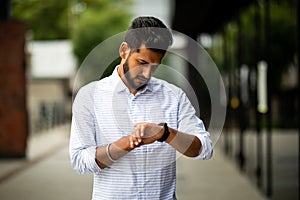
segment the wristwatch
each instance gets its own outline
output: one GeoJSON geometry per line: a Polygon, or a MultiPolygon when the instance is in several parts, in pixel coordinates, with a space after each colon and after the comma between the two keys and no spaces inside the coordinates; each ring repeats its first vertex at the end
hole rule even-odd
{"type": "Polygon", "coordinates": [[[161,138],[156,141],[163,142],[168,138],[170,134],[169,129],[167,125],[167,123],[160,123],[159,125],[163,126],[164,128],[164,132],[161,138]]]}

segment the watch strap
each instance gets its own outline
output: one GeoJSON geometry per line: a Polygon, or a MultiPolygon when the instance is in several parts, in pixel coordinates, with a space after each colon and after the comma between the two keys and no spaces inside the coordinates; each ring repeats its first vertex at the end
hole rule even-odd
{"type": "Polygon", "coordinates": [[[161,138],[156,141],[163,142],[168,138],[170,134],[169,129],[167,125],[167,123],[160,123],[159,125],[163,126],[164,128],[164,132],[161,138]]]}

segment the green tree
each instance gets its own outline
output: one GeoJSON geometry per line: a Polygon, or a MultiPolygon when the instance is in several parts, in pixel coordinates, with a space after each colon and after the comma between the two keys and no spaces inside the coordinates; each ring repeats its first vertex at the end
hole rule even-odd
{"type": "Polygon", "coordinates": [[[12,18],[15,20],[24,21],[27,25],[29,30],[33,30],[33,40],[71,39],[73,44],[73,50],[79,65],[83,61],[90,51],[97,45],[114,34],[125,31],[129,24],[131,17],[129,10],[132,0],[50,0],[12,0],[12,18]]]}
{"type": "MultiPolygon", "coordinates": [[[[272,88],[274,92],[280,90],[281,85],[282,73],[286,70],[288,65],[294,62],[294,58],[296,53],[296,4],[293,0],[280,1],[272,0],[270,3],[270,25],[268,28],[269,34],[268,41],[269,49],[266,49],[266,34],[266,25],[264,20],[265,14],[263,4],[255,5],[249,7],[240,14],[240,25],[238,28],[241,33],[241,58],[243,63],[252,66],[257,66],[258,61],[266,59],[269,57],[268,61],[269,71],[273,81],[272,88]]],[[[237,47],[238,36],[236,33],[233,40],[227,40],[230,44],[227,45],[237,47]]],[[[232,30],[227,27],[225,30],[225,35],[234,35],[232,30]]],[[[237,55],[237,48],[234,49],[236,50],[230,53],[229,57],[232,58],[237,55]]]]}
{"type": "Polygon", "coordinates": [[[269,24],[266,24],[265,1],[257,1],[258,4],[249,7],[241,12],[238,20],[233,21],[225,27],[223,37],[227,44],[227,50],[225,55],[228,59],[224,68],[228,73],[235,73],[235,76],[230,76],[230,87],[235,89],[235,91],[230,90],[229,95],[234,96],[239,90],[238,74],[231,70],[233,68],[238,69],[238,56],[239,56],[241,64],[245,64],[254,69],[259,61],[264,60],[268,61],[268,89],[270,93],[269,99],[277,98],[277,107],[280,114],[277,118],[274,116],[273,123],[282,127],[295,126],[297,123],[298,115],[294,111],[296,107],[295,92],[295,88],[291,90],[285,90],[282,83],[283,75],[289,68],[291,64],[296,65],[295,61],[297,38],[297,2],[294,0],[270,0],[269,24]],[[234,23],[237,29],[229,29],[234,23]],[[239,40],[240,46],[237,45],[239,40]]]}
{"type": "Polygon", "coordinates": [[[296,18],[297,20],[296,10],[296,5],[292,5],[287,3],[282,2],[280,3],[271,5],[271,9],[270,40],[270,55],[269,64],[271,68],[271,77],[275,79],[275,90],[280,88],[282,80],[281,81],[283,72],[287,70],[289,65],[294,62],[294,60],[296,53],[296,46],[297,42],[296,39],[296,35],[297,31],[296,30],[297,25],[296,18]]]}
{"type": "Polygon", "coordinates": [[[68,0],[44,0],[46,1],[38,0],[12,0],[12,19],[17,20],[23,21],[28,25],[28,29],[32,30],[33,34],[33,39],[38,40],[61,39],[65,39],[69,37],[68,12],[68,0]]]}
{"type": "Polygon", "coordinates": [[[86,2],[83,2],[86,8],[82,13],[78,15],[74,26],[74,30],[72,34],[73,48],[79,64],[81,63],[92,49],[100,43],[111,36],[121,32],[125,31],[128,26],[130,21],[131,15],[125,7],[121,5],[126,1],[110,1],[106,0],[102,1],[98,1],[86,0],[86,2]]]}

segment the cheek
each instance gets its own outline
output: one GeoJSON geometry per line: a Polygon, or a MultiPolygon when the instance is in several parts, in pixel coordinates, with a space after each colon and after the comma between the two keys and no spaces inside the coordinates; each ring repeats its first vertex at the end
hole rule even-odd
{"type": "Polygon", "coordinates": [[[132,70],[138,66],[138,65],[134,60],[133,58],[132,60],[130,56],[128,60],[127,58],[127,64],[129,69],[132,70]]]}
{"type": "Polygon", "coordinates": [[[129,61],[128,64],[129,72],[130,70],[131,74],[138,74],[142,73],[142,66],[140,66],[138,62],[129,61]]]}

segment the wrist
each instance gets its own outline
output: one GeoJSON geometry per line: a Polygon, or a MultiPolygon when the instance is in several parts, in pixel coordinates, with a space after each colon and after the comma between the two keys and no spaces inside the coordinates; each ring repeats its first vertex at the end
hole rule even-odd
{"type": "Polygon", "coordinates": [[[169,126],[168,128],[167,123],[160,123],[159,125],[163,126],[162,132],[163,130],[163,132],[160,138],[158,139],[157,140],[157,141],[162,142],[166,141],[170,135],[169,126]]]}
{"type": "Polygon", "coordinates": [[[110,148],[111,144],[108,144],[106,147],[106,154],[108,158],[111,162],[116,162],[118,161],[113,158],[112,157],[110,153],[110,148]]]}

